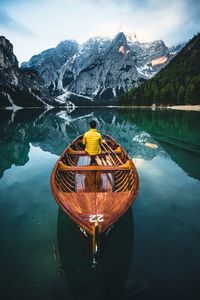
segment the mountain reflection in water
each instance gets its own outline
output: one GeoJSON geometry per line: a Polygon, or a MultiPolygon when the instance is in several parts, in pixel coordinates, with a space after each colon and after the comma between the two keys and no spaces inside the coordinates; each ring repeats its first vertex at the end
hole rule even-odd
{"type": "Polygon", "coordinates": [[[122,293],[121,300],[200,299],[199,282],[200,258],[199,252],[200,244],[199,198],[200,190],[200,154],[200,120],[199,113],[164,110],[133,110],[112,108],[82,109],[69,112],[62,110],[50,110],[46,111],[38,109],[20,110],[15,113],[7,110],[0,110],[0,224],[1,230],[0,243],[2,299],[46,299],[51,300],[70,299],[118,299],[122,293]],[[116,226],[106,244],[101,258],[99,271],[95,274],[90,272],[90,255],[71,222],[59,209],[51,193],[49,181],[53,166],[59,155],[71,141],[88,129],[88,124],[91,119],[97,120],[99,131],[112,135],[129,153],[134,160],[138,170],[140,181],[140,189],[136,200],[131,209],[116,226]],[[57,257],[60,255],[64,276],[60,275],[57,257]]]}
{"type": "Polygon", "coordinates": [[[24,165],[28,160],[28,154],[30,150],[30,143],[35,146],[40,147],[43,151],[47,151],[53,154],[60,155],[69,143],[79,135],[84,133],[88,128],[88,124],[91,119],[95,119],[98,123],[98,127],[101,132],[109,134],[119,141],[131,156],[135,158],[140,158],[149,160],[159,153],[162,155],[170,155],[173,160],[184,170],[191,176],[199,179],[199,173],[197,169],[197,160],[199,163],[200,143],[200,121],[196,112],[169,111],[133,110],[111,108],[109,109],[102,108],[94,109],[89,109],[81,108],[69,113],[63,110],[55,110],[43,111],[39,109],[18,110],[14,115],[11,111],[0,110],[0,157],[1,161],[0,170],[0,178],[3,174],[4,170],[10,168],[12,164],[19,165],[24,165]],[[155,144],[158,146],[156,150],[145,146],[146,142],[155,144]],[[184,155],[178,155],[178,148],[184,149],[184,155]],[[193,159],[194,153],[197,153],[194,163],[190,163],[193,159]]]}

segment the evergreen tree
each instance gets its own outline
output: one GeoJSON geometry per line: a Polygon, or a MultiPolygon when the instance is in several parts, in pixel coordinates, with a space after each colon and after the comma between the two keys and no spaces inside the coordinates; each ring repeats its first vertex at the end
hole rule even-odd
{"type": "Polygon", "coordinates": [[[152,105],[152,103],[169,105],[167,104],[186,104],[184,103],[196,104],[200,103],[200,33],[193,37],[174,59],[152,79],[149,80],[140,85],[138,88],[131,89],[126,95],[126,97],[122,96],[121,97],[125,106],[130,103],[133,105],[152,105]]]}

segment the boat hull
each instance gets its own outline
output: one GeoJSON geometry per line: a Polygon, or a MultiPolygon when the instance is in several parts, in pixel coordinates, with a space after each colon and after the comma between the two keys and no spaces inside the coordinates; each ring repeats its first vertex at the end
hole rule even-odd
{"type": "Polygon", "coordinates": [[[96,165],[91,165],[91,159],[89,155],[85,153],[81,142],[83,138],[80,136],[66,148],[54,166],[51,176],[51,187],[54,197],[61,208],[85,233],[94,236],[94,224],[98,222],[98,228],[99,234],[105,233],[128,209],[136,197],[139,183],[137,171],[131,159],[125,151],[113,138],[106,136],[108,148],[104,147],[102,153],[96,160],[96,165]],[[120,148],[121,152],[114,151],[120,148]]]}

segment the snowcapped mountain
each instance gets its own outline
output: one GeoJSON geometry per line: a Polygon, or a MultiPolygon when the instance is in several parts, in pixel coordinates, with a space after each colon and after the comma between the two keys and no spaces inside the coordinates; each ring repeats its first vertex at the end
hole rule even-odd
{"type": "Polygon", "coordinates": [[[4,37],[0,35],[0,107],[2,107],[16,111],[17,110],[24,107],[44,107],[50,105],[58,105],[54,98],[49,96],[49,91],[45,84],[44,80],[32,69],[19,69],[17,59],[13,52],[13,47],[11,43],[4,37]]]}
{"type": "Polygon", "coordinates": [[[82,101],[84,99],[89,99],[102,102],[108,99],[115,99],[116,96],[126,91],[132,87],[138,86],[142,82],[152,77],[172,59],[175,54],[167,47],[162,40],[147,43],[138,41],[135,35],[130,36],[120,32],[113,38],[91,38],[83,44],[79,45],[74,41],[66,41],[62,42],[55,48],[49,49],[44,51],[40,54],[32,57],[29,62],[23,62],[21,68],[26,70],[30,68],[38,72],[45,82],[52,94],[58,96],[62,101],[70,99],[72,95],[78,95],[82,101]]]}
{"type": "Polygon", "coordinates": [[[22,69],[31,69],[29,68],[36,70],[42,77],[47,85],[49,86],[50,90],[60,89],[59,83],[61,68],[65,63],[67,61],[78,51],[78,44],[76,41],[70,40],[66,40],[68,41],[63,41],[59,43],[57,47],[46,50],[37,55],[33,56],[28,63],[22,63],[21,66],[22,69]]]}
{"type": "Polygon", "coordinates": [[[179,44],[175,46],[169,47],[170,54],[175,56],[181,49],[185,46],[186,42],[181,42],[183,43],[179,43],[179,44]]]}

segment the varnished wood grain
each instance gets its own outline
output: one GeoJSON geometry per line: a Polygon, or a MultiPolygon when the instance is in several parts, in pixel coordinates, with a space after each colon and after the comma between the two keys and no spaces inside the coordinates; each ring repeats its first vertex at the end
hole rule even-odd
{"type": "Polygon", "coordinates": [[[91,161],[91,157],[84,152],[84,148],[82,144],[82,138],[80,135],[72,144],[67,147],[55,165],[51,177],[51,187],[53,195],[60,206],[74,221],[92,235],[92,231],[93,219],[99,217],[100,232],[103,232],[119,219],[125,213],[136,197],[139,182],[137,172],[135,166],[129,156],[115,140],[108,136],[107,143],[103,147],[104,152],[91,161]]]}

